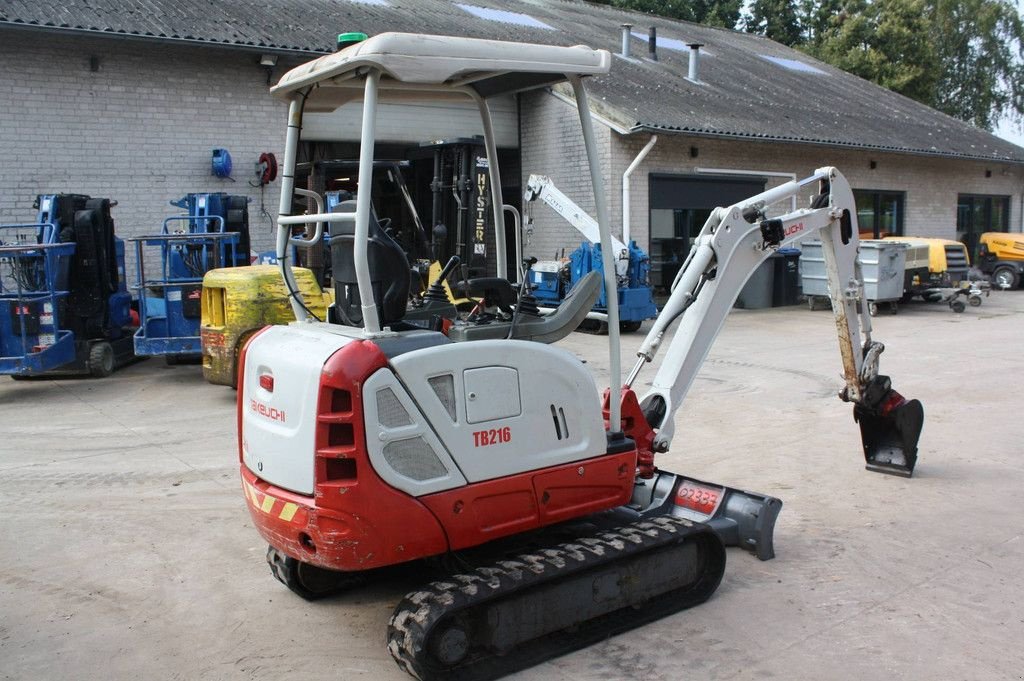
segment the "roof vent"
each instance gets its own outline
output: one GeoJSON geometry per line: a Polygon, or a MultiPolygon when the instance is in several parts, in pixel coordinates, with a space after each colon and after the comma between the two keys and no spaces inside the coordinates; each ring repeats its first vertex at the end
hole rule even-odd
{"type": "Polygon", "coordinates": [[[658,60],[656,51],[657,45],[656,46],[657,38],[657,31],[655,26],[651,26],[649,32],[648,47],[649,45],[649,60],[656,61],[658,60]]]}
{"type": "Polygon", "coordinates": [[[630,41],[632,24],[624,23],[620,25],[622,30],[621,35],[621,56],[625,58],[630,58],[630,41]]]}
{"type": "Polygon", "coordinates": [[[688,80],[689,80],[695,83],[700,83],[699,76],[700,49],[704,45],[700,43],[688,43],[687,46],[689,50],[688,80]]]}

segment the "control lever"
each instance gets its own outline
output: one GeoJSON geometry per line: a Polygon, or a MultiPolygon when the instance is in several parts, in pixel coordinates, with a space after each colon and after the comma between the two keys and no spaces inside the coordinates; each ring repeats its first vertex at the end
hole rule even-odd
{"type": "Polygon", "coordinates": [[[445,265],[439,274],[436,280],[430,284],[427,291],[422,298],[426,301],[449,302],[449,298],[444,288],[444,283],[452,272],[457,268],[461,261],[458,256],[452,256],[445,265]]]}

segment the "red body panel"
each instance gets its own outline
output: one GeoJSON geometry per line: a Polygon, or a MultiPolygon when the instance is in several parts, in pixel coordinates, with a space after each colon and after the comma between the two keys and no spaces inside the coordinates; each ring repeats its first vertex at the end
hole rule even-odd
{"type": "MultiPolygon", "coordinates": [[[[365,446],[362,383],[376,371],[387,366],[387,357],[370,341],[352,341],[329,358],[322,370],[318,403],[313,497],[290,492],[266,483],[241,464],[242,485],[253,522],[263,537],[274,547],[297,560],[336,570],[357,571],[395,564],[474,546],[491,540],[622,505],[631,497],[636,468],[636,450],[609,455],[603,452],[590,459],[478,483],[417,498],[388,486],[372,467],[365,446]]],[[[239,365],[244,366],[246,348],[242,349],[239,365]]],[[[239,377],[239,396],[244,395],[239,377]]]]}
{"type": "Polygon", "coordinates": [[[636,463],[636,451],[629,451],[482,482],[421,497],[421,501],[440,519],[447,533],[451,550],[457,550],[557,522],[620,506],[628,502],[632,495],[636,463]]]}

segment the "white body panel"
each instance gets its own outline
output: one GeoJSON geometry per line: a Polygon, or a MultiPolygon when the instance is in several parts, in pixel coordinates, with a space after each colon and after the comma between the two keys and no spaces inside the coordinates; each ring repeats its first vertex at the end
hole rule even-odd
{"type": "Polygon", "coordinates": [[[478,482],[589,458],[606,452],[606,438],[597,388],[591,375],[574,355],[552,346],[516,340],[492,340],[434,347],[402,354],[390,363],[468,482],[478,482]],[[450,375],[454,405],[446,406],[429,381],[450,375]]]}
{"type": "Polygon", "coordinates": [[[387,484],[414,496],[418,496],[465,485],[466,481],[416,405],[390,369],[384,368],[374,373],[363,385],[363,407],[368,456],[375,470],[387,484]]]}
{"type": "Polygon", "coordinates": [[[252,340],[247,349],[242,391],[239,396],[242,406],[242,441],[243,461],[250,471],[269,483],[302,494],[313,494],[316,420],[320,378],[323,366],[329,357],[353,339],[349,336],[327,332],[318,325],[273,326],[252,340]],[[260,386],[260,376],[265,374],[274,377],[273,393],[260,386]]]}

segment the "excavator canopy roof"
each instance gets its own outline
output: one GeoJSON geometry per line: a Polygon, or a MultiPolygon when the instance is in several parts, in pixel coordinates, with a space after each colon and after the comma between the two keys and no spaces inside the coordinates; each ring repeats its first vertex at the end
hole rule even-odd
{"type": "Polygon", "coordinates": [[[607,73],[610,69],[611,58],[608,50],[597,50],[584,46],[565,47],[457,37],[401,33],[384,33],[299,66],[287,72],[270,91],[276,96],[287,99],[297,91],[315,86],[307,101],[307,110],[332,110],[356,96],[352,88],[363,88],[359,75],[369,67],[381,70],[380,90],[429,91],[432,99],[446,91],[463,96],[468,87],[484,98],[560,83],[569,76],[583,76],[607,73]]]}

